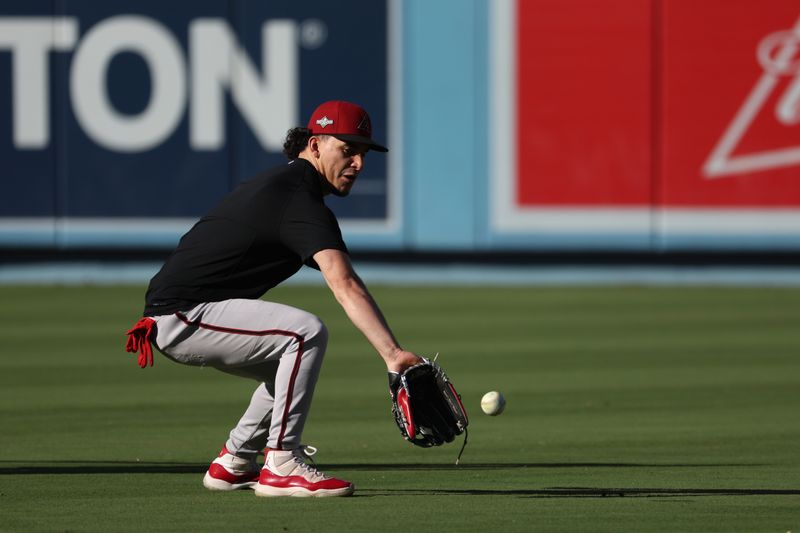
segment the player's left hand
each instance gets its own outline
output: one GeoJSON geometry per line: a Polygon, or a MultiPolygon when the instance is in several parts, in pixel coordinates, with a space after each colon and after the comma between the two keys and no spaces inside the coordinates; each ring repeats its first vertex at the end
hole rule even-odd
{"type": "Polygon", "coordinates": [[[403,350],[399,350],[391,363],[387,365],[387,372],[400,374],[409,368],[423,362],[424,359],[409,351],[403,350]]]}

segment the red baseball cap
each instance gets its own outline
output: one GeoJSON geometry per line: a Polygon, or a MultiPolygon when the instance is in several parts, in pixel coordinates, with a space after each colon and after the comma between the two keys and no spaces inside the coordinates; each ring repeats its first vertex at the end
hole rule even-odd
{"type": "Polygon", "coordinates": [[[388,152],[388,149],[372,140],[372,130],[370,117],[362,107],[356,104],[339,100],[326,101],[318,106],[312,114],[307,126],[312,135],[330,135],[344,141],[366,144],[371,149],[382,152],[388,152]]]}

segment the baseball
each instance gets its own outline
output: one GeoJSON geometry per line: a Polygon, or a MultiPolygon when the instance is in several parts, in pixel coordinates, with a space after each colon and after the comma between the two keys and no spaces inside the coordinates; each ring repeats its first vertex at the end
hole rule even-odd
{"type": "Polygon", "coordinates": [[[485,393],[481,400],[481,408],[484,413],[490,416],[496,416],[502,413],[505,407],[505,400],[501,392],[495,391],[485,393]]]}

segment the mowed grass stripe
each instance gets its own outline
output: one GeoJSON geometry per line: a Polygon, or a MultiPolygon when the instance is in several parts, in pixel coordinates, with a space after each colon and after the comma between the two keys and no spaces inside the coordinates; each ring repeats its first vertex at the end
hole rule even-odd
{"type": "Polygon", "coordinates": [[[256,499],[251,493],[217,494],[202,489],[202,474],[244,408],[255,384],[210,370],[184,367],[157,356],[156,366],[142,371],[124,350],[124,333],[141,313],[144,287],[1,287],[0,415],[4,429],[0,434],[0,531],[221,531],[256,527],[270,531],[407,531],[410,508],[416,525],[427,530],[492,531],[785,531],[800,529],[799,385],[800,290],[771,288],[521,287],[373,287],[375,295],[405,347],[430,355],[437,353],[462,394],[471,416],[470,441],[460,466],[453,465],[460,443],[426,451],[404,443],[390,418],[385,369],[324,287],[283,287],[268,296],[319,314],[330,328],[331,342],[304,440],[318,447],[321,467],[357,483],[356,498],[322,501],[256,499]],[[509,403],[502,417],[487,417],[478,410],[479,397],[490,388],[504,391],[509,403]]]}

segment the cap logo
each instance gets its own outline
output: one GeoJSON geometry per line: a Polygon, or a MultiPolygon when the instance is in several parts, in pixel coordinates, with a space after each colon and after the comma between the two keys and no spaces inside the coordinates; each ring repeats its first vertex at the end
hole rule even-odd
{"type": "Polygon", "coordinates": [[[371,133],[371,123],[368,114],[364,113],[356,129],[366,132],[369,136],[371,133]]]}
{"type": "Polygon", "coordinates": [[[326,116],[323,116],[322,118],[316,121],[316,124],[320,125],[320,127],[324,129],[326,127],[334,123],[334,121],[330,119],[326,116]]]}

